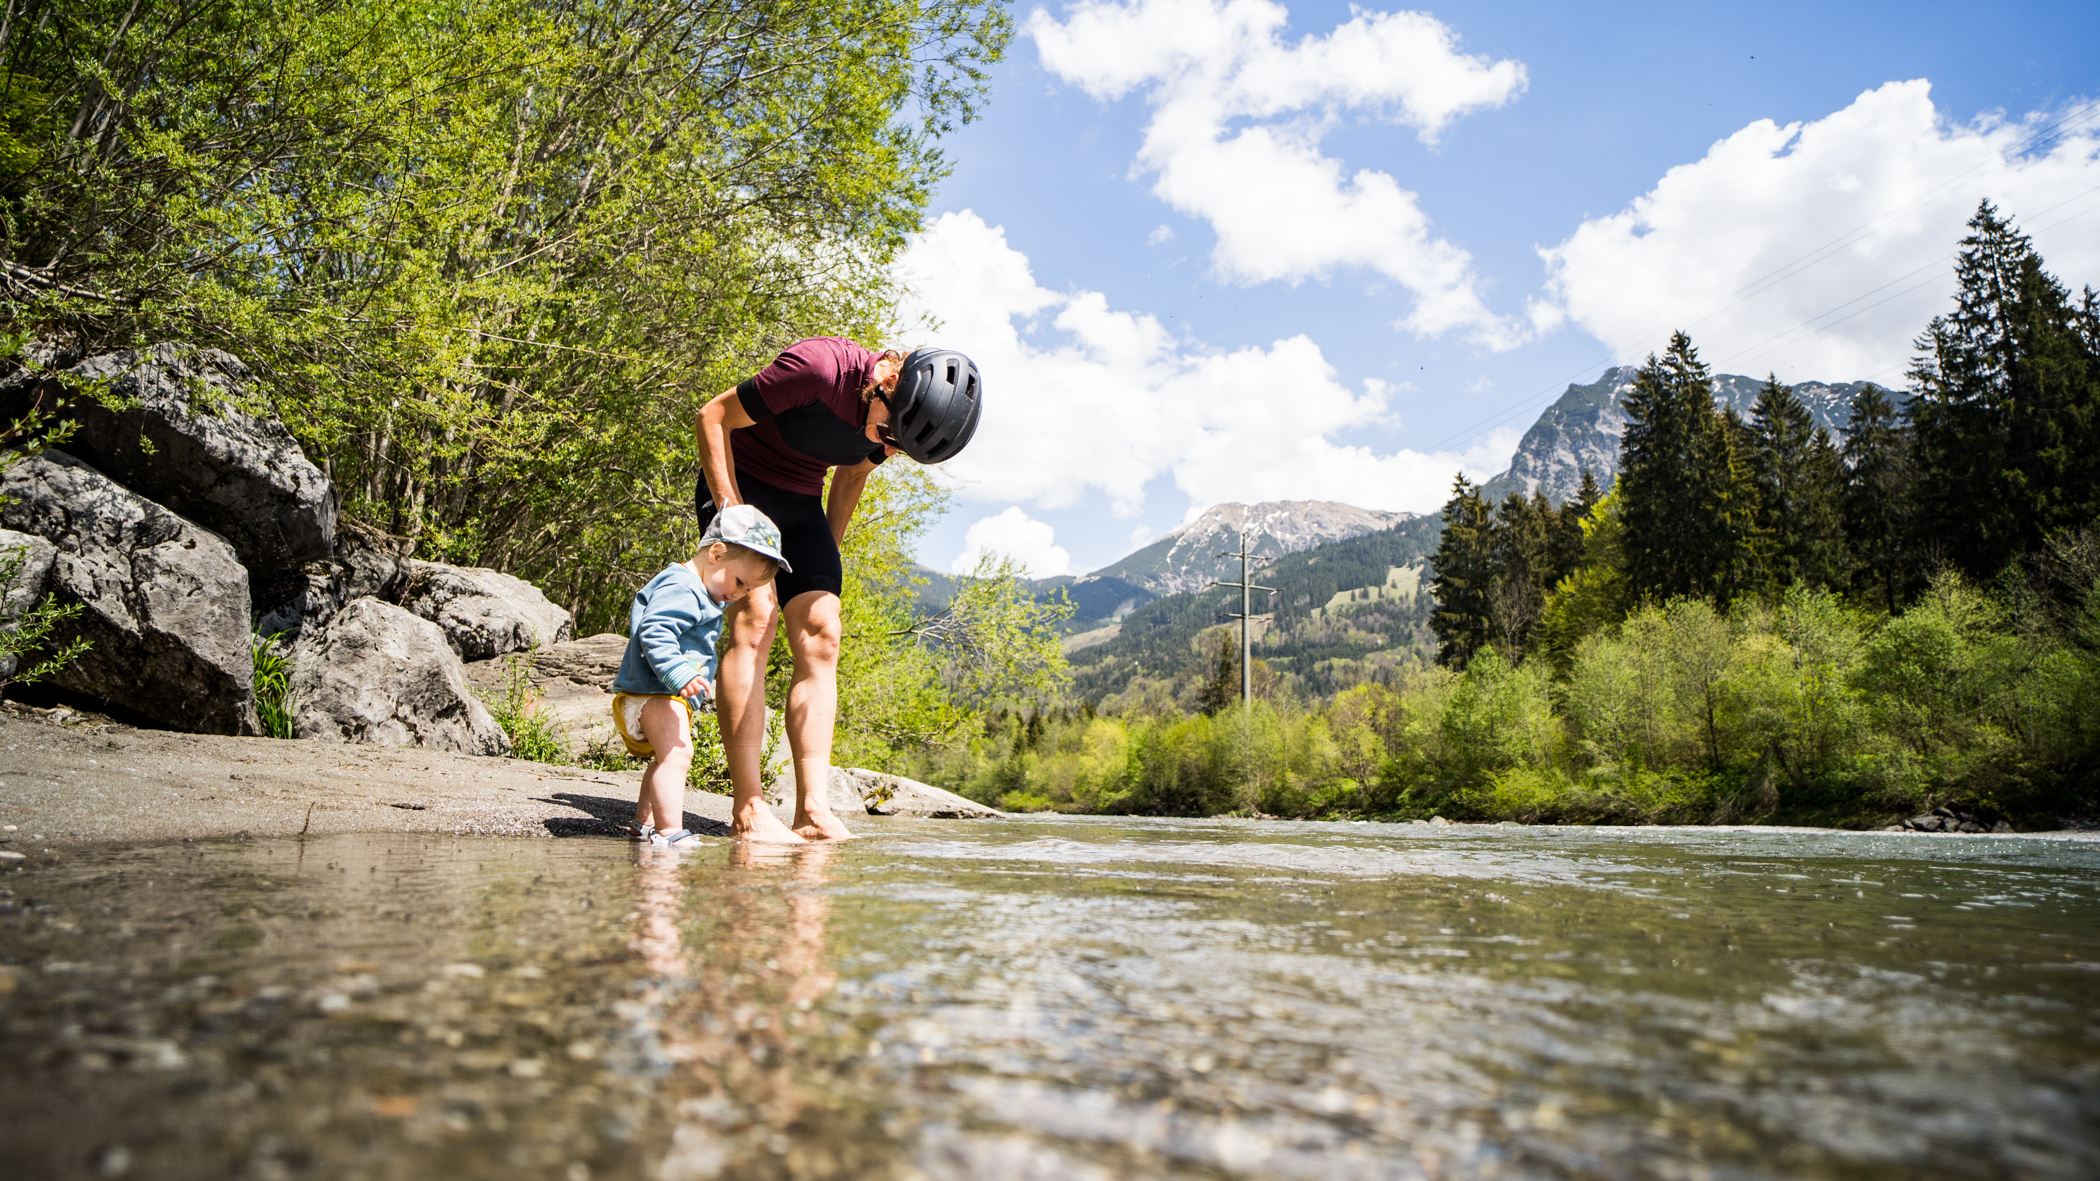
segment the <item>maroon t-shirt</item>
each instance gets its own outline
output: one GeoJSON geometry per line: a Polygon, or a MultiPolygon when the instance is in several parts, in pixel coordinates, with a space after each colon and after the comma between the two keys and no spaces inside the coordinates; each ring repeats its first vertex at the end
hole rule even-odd
{"type": "Polygon", "coordinates": [[[861,397],[878,354],[850,340],[831,336],[802,340],[781,353],[770,365],[737,387],[741,404],[756,424],[735,434],[731,448],[738,477],[748,474],[781,489],[819,495],[830,467],[885,459],[885,449],[869,441],[864,433],[866,406],[861,397]]]}

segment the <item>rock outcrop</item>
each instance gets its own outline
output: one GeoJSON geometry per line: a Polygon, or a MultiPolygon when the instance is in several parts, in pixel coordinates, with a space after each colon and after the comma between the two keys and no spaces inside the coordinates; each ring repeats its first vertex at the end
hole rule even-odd
{"type": "Polygon", "coordinates": [[[350,525],[337,532],[334,559],[308,563],[293,571],[275,573],[254,589],[256,630],[267,635],[299,636],[307,629],[326,625],[345,604],[367,596],[398,605],[408,585],[408,562],[398,541],[370,530],[350,525]]]}
{"type": "MultiPolygon", "coordinates": [[[[603,633],[542,647],[531,654],[526,672],[537,696],[536,711],[559,731],[568,749],[578,757],[594,749],[614,749],[617,737],[611,718],[612,684],[625,651],[626,637],[615,633],[603,633]]],[[[465,671],[470,683],[487,699],[499,698],[508,691],[512,660],[527,660],[521,654],[468,663],[465,671]]]]}
{"type": "Polygon", "coordinates": [[[91,698],[161,727],[195,732],[245,734],[257,732],[252,690],[247,575],[231,545],[214,533],[142,497],[68,455],[53,451],[15,464],[0,481],[0,525],[45,538],[55,549],[49,585],[61,602],[79,603],[85,610],[61,626],[56,642],[84,636],[92,647],[52,677],[50,685],[91,698]]]}
{"type": "Polygon", "coordinates": [[[338,507],[330,484],[276,417],[247,409],[249,370],[238,358],[216,350],[162,344],[149,349],[94,355],[69,369],[71,377],[105,382],[126,404],[114,410],[90,398],[73,398],[66,411],[80,425],[65,450],[138,494],[219,534],[233,546],[244,566],[257,572],[287,569],[331,556],[338,507]]]}
{"type": "Polygon", "coordinates": [[[292,650],[295,734],[393,746],[413,746],[478,755],[508,754],[509,741],[491,714],[471,691],[461,663],[436,624],[376,599],[363,597],[348,604],[322,628],[310,630],[292,650]]]}
{"type": "Polygon", "coordinates": [[[528,582],[490,569],[452,566],[426,561],[410,561],[402,607],[439,625],[452,648],[465,660],[483,660],[532,647],[552,645],[573,637],[573,618],[528,582]]]}

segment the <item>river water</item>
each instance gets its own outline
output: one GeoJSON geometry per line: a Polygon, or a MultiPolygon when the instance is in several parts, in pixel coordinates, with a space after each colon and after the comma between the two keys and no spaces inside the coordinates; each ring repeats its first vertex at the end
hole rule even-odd
{"type": "Polygon", "coordinates": [[[1593,829],[1057,818],[872,824],[869,840],[762,857],[716,840],[681,856],[611,841],[369,836],[74,850],[0,874],[0,1158],[9,1177],[328,1178],[1892,1177],[2100,1177],[2100,843],[2052,839],[1664,829],[1593,829]]]}

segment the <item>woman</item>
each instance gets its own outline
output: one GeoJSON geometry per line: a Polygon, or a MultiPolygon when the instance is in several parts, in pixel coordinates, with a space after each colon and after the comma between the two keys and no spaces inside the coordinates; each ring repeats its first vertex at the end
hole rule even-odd
{"type": "Polygon", "coordinates": [[[960,451],[974,432],[981,407],[981,380],[973,363],[960,352],[924,347],[904,357],[892,349],[877,352],[840,337],[800,340],[753,377],[716,396],[698,412],[694,429],[703,473],[695,501],[701,529],[725,506],[750,502],[779,525],[788,572],[727,610],[716,701],[734,793],[733,834],[737,839],[777,842],[841,839],[852,835],[831,810],[828,789],[841,633],[842,539],[874,466],[900,450],[921,463],[937,463],[960,451]],[[784,621],[794,666],[784,720],[798,792],[792,826],[785,825],[766,808],[761,792],[766,662],[775,631],[784,621]]]}

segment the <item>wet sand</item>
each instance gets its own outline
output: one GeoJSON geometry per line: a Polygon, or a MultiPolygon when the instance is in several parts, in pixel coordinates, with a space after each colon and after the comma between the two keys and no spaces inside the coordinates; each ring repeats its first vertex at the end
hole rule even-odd
{"type": "MultiPolygon", "coordinates": [[[[610,834],[633,810],[638,774],[595,772],[523,761],[313,740],[227,737],[146,730],[92,719],[57,725],[39,713],[0,712],[0,852],[111,842],[144,842],[227,836],[413,832],[521,836],[610,834]]],[[[703,834],[726,834],[730,800],[724,796],[689,791],[686,798],[687,826],[703,834]]]]}

